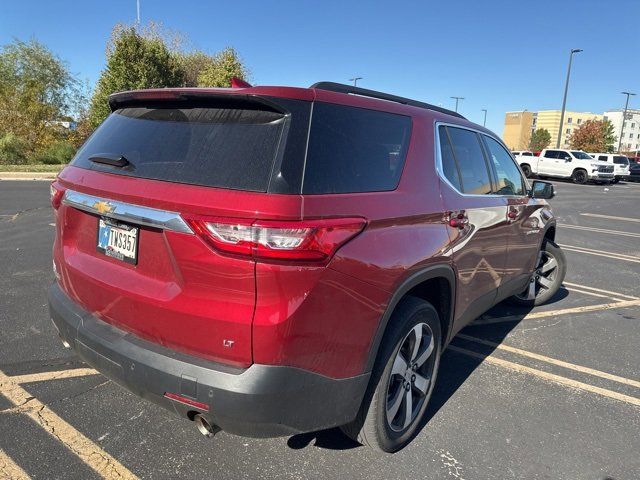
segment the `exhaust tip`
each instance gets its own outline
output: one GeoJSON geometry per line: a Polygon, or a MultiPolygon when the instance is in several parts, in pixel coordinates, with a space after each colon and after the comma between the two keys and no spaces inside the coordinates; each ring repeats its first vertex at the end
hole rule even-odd
{"type": "Polygon", "coordinates": [[[212,424],[204,417],[200,414],[196,414],[193,419],[197,427],[199,432],[204,436],[208,438],[213,438],[221,429],[217,426],[212,424]]]}

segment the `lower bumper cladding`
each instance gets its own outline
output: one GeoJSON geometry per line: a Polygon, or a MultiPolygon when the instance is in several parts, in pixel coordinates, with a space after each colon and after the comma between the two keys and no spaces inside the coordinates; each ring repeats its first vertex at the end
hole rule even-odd
{"type": "Polygon", "coordinates": [[[312,431],[338,426],[349,422],[355,418],[368,383],[369,374],[342,379],[329,378],[312,372],[292,367],[255,364],[246,369],[239,369],[183,354],[142,339],[108,324],[83,309],[66,295],[57,284],[49,289],[49,307],[52,320],[62,339],[87,363],[106,376],[134,393],[167,409],[184,418],[200,418],[230,433],[252,437],[272,437],[312,431]]]}

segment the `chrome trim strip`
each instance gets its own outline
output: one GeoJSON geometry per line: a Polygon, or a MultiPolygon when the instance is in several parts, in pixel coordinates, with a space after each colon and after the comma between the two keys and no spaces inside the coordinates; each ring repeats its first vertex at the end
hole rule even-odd
{"type": "Polygon", "coordinates": [[[95,215],[107,217],[139,225],[185,233],[194,233],[190,227],[179,213],[131,204],[90,195],[70,190],[66,190],[62,202],[64,204],[95,215]]]}

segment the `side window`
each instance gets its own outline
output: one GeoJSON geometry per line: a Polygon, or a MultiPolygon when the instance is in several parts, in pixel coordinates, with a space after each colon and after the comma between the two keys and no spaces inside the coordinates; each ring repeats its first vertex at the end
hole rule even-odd
{"type": "Polygon", "coordinates": [[[497,189],[495,193],[501,195],[525,195],[524,183],[519,170],[507,151],[496,141],[492,138],[485,136],[484,138],[486,143],[490,158],[494,166],[497,179],[497,189]]]}
{"type": "Polygon", "coordinates": [[[545,153],[544,158],[550,158],[554,159],[559,158],[558,155],[558,151],[552,150],[547,150],[545,153]]]}
{"type": "Polygon", "coordinates": [[[469,130],[451,127],[447,127],[447,131],[452,145],[454,158],[456,162],[460,176],[461,192],[468,194],[490,194],[492,191],[492,187],[489,174],[478,134],[469,130]]]}
{"type": "Polygon", "coordinates": [[[447,179],[457,190],[462,191],[462,187],[460,181],[460,177],[457,165],[456,164],[446,127],[440,125],[439,130],[439,135],[442,166],[444,175],[447,179]]]}
{"type": "Polygon", "coordinates": [[[607,162],[605,161],[607,161],[607,156],[600,156],[599,155],[598,160],[603,161],[607,162]]]}

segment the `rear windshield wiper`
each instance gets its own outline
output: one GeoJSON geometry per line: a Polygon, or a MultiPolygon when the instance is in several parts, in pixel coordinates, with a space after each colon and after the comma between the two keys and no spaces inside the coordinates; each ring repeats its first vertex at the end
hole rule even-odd
{"type": "Polygon", "coordinates": [[[95,163],[100,163],[118,167],[124,167],[130,165],[130,163],[123,155],[104,153],[96,154],[89,157],[89,160],[95,163]]]}

